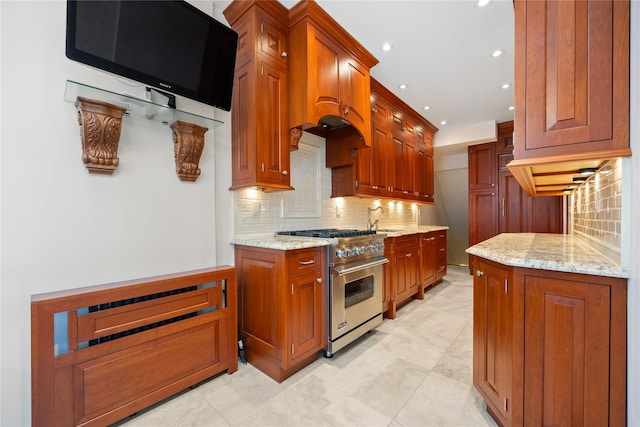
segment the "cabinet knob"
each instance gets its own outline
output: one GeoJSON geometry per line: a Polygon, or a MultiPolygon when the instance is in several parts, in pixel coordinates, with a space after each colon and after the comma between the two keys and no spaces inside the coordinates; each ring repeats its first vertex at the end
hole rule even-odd
{"type": "Polygon", "coordinates": [[[282,173],[282,174],[286,176],[287,174],[288,176],[288,171],[287,170],[283,170],[282,173]]]}
{"type": "Polygon", "coordinates": [[[349,106],[345,104],[343,107],[343,115],[346,116],[347,116],[350,110],[350,107],[349,106]]]}
{"type": "Polygon", "coordinates": [[[479,270],[477,270],[476,273],[477,276],[483,276],[484,274],[485,273],[479,270]]]}
{"type": "Polygon", "coordinates": [[[281,58],[282,56],[283,58],[288,56],[287,52],[285,51],[284,50],[281,54],[281,58]]]}
{"type": "Polygon", "coordinates": [[[319,277],[315,280],[319,283],[323,283],[321,282],[323,281],[321,277],[319,277]]]}

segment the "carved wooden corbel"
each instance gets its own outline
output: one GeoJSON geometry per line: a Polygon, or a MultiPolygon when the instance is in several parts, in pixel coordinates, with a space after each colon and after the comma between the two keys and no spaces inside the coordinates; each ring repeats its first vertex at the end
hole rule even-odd
{"type": "Polygon", "coordinates": [[[112,175],[119,162],[117,154],[122,122],[122,117],[126,109],[115,105],[100,101],[81,97],[77,97],[75,104],[78,111],[78,120],[82,144],[82,159],[90,173],[112,175]]]}
{"type": "Polygon", "coordinates": [[[177,173],[181,181],[195,181],[201,173],[199,166],[200,159],[204,146],[204,135],[208,128],[196,125],[188,122],[176,121],[170,126],[173,131],[174,153],[177,173]]]}
{"type": "Polygon", "coordinates": [[[290,150],[298,150],[299,146],[299,140],[301,139],[303,132],[300,128],[291,128],[290,131],[290,150]]]}

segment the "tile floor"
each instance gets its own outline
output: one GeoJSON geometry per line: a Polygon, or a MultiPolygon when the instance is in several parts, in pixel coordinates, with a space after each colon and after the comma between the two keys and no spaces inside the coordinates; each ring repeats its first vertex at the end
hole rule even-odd
{"type": "Polygon", "coordinates": [[[467,267],[448,266],[448,273],[443,282],[427,292],[424,301],[413,300],[399,310],[396,320],[387,320],[379,327],[335,354],[330,360],[322,357],[280,385],[250,365],[240,364],[238,371],[231,375],[224,374],[117,424],[128,427],[149,426],[364,426],[497,426],[485,411],[485,404],[472,385],[472,280],[467,267]]]}

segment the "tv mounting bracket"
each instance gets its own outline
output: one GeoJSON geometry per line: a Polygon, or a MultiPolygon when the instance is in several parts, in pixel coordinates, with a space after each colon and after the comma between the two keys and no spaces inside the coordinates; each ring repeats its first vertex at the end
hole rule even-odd
{"type": "Polygon", "coordinates": [[[146,91],[148,95],[148,99],[150,100],[150,91],[154,91],[166,97],[167,97],[167,106],[172,109],[176,109],[176,99],[175,95],[168,93],[152,87],[146,87],[146,91]]]}

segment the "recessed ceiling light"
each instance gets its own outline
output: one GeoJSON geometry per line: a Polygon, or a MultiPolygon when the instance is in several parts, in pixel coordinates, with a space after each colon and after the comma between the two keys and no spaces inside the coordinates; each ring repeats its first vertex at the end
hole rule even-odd
{"type": "Polygon", "coordinates": [[[594,174],[597,170],[596,168],[583,168],[579,169],[578,173],[582,175],[590,175],[594,174]]]}
{"type": "Polygon", "coordinates": [[[402,84],[398,87],[401,89],[406,89],[407,87],[407,85],[406,84],[402,84]]]}
{"type": "Polygon", "coordinates": [[[446,125],[447,122],[444,120],[443,120],[439,123],[442,125],[446,125]]]}
{"type": "Polygon", "coordinates": [[[502,49],[498,49],[494,51],[493,51],[491,55],[494,58],[496,58],[500,56],[504,53],[504,50],[502,49]]]}
{"type": "Polygon", "coordinates": [[[392,45],[388,42],[383,44],[381,49],[386,52],[390,51],[392,49],[392,45]]]}
{"type": "Polygon", "coordinates": [[[429,110],[431,107],[428,105],[427,105],[422,108],[425,110],[429,110]]]}
{"type": "Polygon", "coordinates": [[[479,7],[483,7],[487,5],[490,1],[491,0],[478,0],[477,2],[477,6],[479,7]]]}
{"type": "Polygon", "coordinates": [[[510,106],[507,108],[509,111],[512,111],[516,108],[514,106],[510,106]]]}
{"type": "Polygon", "coordinates": [[[511,85],[509,83],[505,83],[501,85],[501,88],[504,89],[508,89],[511,85]]]}

